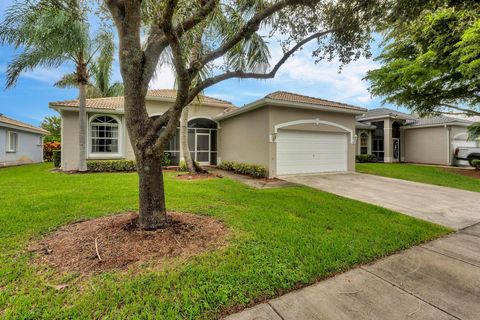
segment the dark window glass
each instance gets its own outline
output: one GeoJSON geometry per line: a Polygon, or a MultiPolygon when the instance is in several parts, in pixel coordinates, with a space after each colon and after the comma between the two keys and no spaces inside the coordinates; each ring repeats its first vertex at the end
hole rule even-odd
{"type": "Polygon", "coordinates": [[[392,125],[392,138],[400,138],[400,124],[396,122],[395,121],[392,125]]]}
{"type": "Polygon", "coordinates": [[[189,121],[188,127],[191,128],[202,128],[217,129],[217,125],[216,122],[213,121],[208,119],[202,118],[197,118],[199,119],[194,119],[189,121]]]}

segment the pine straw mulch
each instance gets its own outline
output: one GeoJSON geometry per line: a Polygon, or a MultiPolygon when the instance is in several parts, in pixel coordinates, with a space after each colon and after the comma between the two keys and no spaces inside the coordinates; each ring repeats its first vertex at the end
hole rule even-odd
{"type": "Polygon", "coordinates": [[[450,168],[445,170],[458,174],[474,178],[479,179],[480,179],[480,170],[464,169],[450,169],[450,168]]]}
{"type": "Polygon", "coordinates": [[[197,180],[208,179],[223,178],[223,176],[218,175],[210,173],[195,173],[197,174],[181,173],[183,174],[178,174],[176,178],[180,180],[197,180]]]}
{"type": "Polygon", "coordinates": [[[86,274],[117,269],[124,269],[131,265],[146,262],[152,262],[160,266],[165,259],[176,257],[190,257],[226,245],[229,230],[220,222],[214,218],[184,213],[177,213],[171,212],[169,216],[169,223],[167,227],[154,231],[145,231],[138,228],[136,222],[138,217],[138,213],[124,213],[75,223],[62,227],[53,233],[30,245],[28,250],[41,253],[35,257],[35,262],[52,266],[59,271],[86,274]]]}

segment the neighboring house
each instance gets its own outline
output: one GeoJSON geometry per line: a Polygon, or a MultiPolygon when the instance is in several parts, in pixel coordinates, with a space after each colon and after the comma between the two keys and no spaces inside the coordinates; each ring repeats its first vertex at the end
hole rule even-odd
{"type": "Polygon", "coordinates": [[[49,132],[40,128],[12,119],[0,114],[0,167],[31,163],[43,162],[43,137],[49,132]]]}
{"type": "MultiPolygon", "coordinates": [[[[193,159],[203,165],[215,165],[224,160],[261,165],[268,169],[269,177],[301,173],[336,172],[355,171],[355,154],[375,154],[379,161],[391,162],[398,161],[444,164],[451,164],[455,140],[464,143],[466,138],[465,134],[469,121],[445,117],[419,119],[407,114],[383,108],[371,110],[337,102],[285,92],[275,92],[238,109],[229,102],[206,96],[201,96],[191,104],[189,115],[189,145],[193,159]]],[[[125,126],[123,97],[87,99],[88,127],[88,159],[135,159],[125,126]]],[[[68,171],[78,169],[78,101],[50,102],[50,107],[58,111],[62,118],[62,169],[68,171]]],[[[174,103],[176,92],[172,90],[152,90],[147,93],[146,104],[150,117],[159,116],[174,103]]],[[[180,149],[179,133],[179,128],[166,151],[170,154],[172,166],[178,164],[182,156],[180,149]]]]}
{"type": "MultiPolygon", "coordinates": [[[[189,112],[189,145],[194,159],[202,165],[214,165],[224,160],[262,165],[268,169],[270,177],[286,174],[314,172],[355,171],[355,117],[366,113],[366,109],[331,101],[282,92],[276,92],[241,108],[237,108],[229,102],[205,96],[193,102],[189,112]]],[[[134,159],[133,150],[126,131],[123,104],[123,97],[87,99],[88,123],[88,159],[134,159]]],[[[50,102],[50,107],[58,111],[62,118],[62,169],[68,171],[78,169],[78,101],[50,102]]],[[[153,117],[161,115],[173,104],[176,94],[174,90],[150,90],[147,95],[146,104],[148,113],[153,117]]],[[[182,157],[180,152],[179,129],[167,151],[171,156],[172,164],[177,164],[182,157]]]]}
{"type": "Polygon", "coordinates": [[[420,118],[394,110],[383,108],[370,110],[361,116],[357,117],[357,133],[358,139],[357,154],[374,154],[378,161],[389,162],[407,162],[429,164],[451,165],[467,163],[457,163],[454,159],[454,151],[457,146],[480,146],[479,141],[468,141],[467,127],[473,122],[468,120],[446,116],[420,118]]]}

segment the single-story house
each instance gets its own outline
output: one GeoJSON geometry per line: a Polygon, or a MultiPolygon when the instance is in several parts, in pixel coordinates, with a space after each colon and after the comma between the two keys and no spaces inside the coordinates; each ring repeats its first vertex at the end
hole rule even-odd
{"type": "Polygon", "coordinates": [[[43,137],[49,132],[45,130],[17,120],[15,120],[0,114],[0,167],[23,164],[43,162],[43,137]]]}
{"type": "MultiPolygon", "coordinates": [[[[189,132],[188,143],[194,159],[202,165],[215,165],[225,160],[261,165],[268,169],[270,177],[299,173],[344,172],[355,170],[355,154],[372,153],[387,162],[396,159],[415,162],[430,162],[443,164],[447,162],[447,153],[437,159],[437,145],[430,147],[435,156],[424,159],[413,153],[416,148],[424,148],[424,139],[421,129],[430,127],[414,117],[404,114],[384,114],[375,110],[373,116],[367,109],[347,104],[286,92],[275,92],[238,109],[230,102],[203,95],[191,103],[189,114],[189,132]]],[[[88,159],[135,159],[125,126],[123,97],[87,99],[88,127],[88,159]]],[[[68,171],[78,169],[78,100],[51,102],[50,107],[60,113],[62,120],[62,169],[68,171]]],[[[173,104],[176,94],[175,90],[149,90],[146,100],[147,111],[151,117],[159,116],[173,104]]],[[[180,149],[179,133],[179,128],[168,149],[172,165],[177,165],[182,157],[180,149]]],[[[457,138],[465,127],[460,120],[455,123],[449,139],[457,138]]],[[[439,133],[432,128],[428,132],[436,138],[439,133]]]]}
{"type": "Polygon", "coordinates": [[[389,162],[406,162],[428,164],[453,165],[463,165],[468,163],[455,161],[454,156],[455,149],[460,146],[480,146],[480,140],[468,141],[467,127],[473,123],[469,120],[447,116],[441,116],[421,118],[387,108],[370,109],[364,114],[357,117],[356,133],[358,137],[357,154],[374,154],[378,161],[389,162]]]}

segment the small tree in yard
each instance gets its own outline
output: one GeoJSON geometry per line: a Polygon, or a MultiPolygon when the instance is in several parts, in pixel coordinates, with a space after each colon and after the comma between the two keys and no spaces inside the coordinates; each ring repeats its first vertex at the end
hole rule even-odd
{"type": "MultiPolygon", "coordinates": [[[[381,29],[386,34],[382,52],[378,58],[383,64],[379,69],[369,71],[366,78],[370,81],[372,95],[385,96],[385,102],[403,105],[422,116],[429,115],[450,114],[470,116],[480,116],[480,4],[476,1],[436,1],[402,0],[396,10],[392,10],[383,21],[381,29]]],[[[480,123],[476,123],[469,128],[471,138],[480,137],[480,123]]]]}
{"type": "Polygon", "coordinates": [[[88,10],[83,0],[25,0],[16,2],[7,10],[5,18],[0,27],[0,45],[10,44],[21,51],[7,67],[7,87],[13,86],[22,72],[31,70],[37,67],[58,67],[62,64],[68,62],[73,64],[75,68],[74,76],[79,92],[79,171],[86,171],[86,90],[90,76],[89,67],[97,53],[113,47],[112,34],[105,32],[99,32],[95,38],[90,37],[87,16],[88,10]]]}
{"type": "Polygon", "coordinates": [[[146,0],[104,0],[117,28],[120,45],[119,49],[121,72],[125,88],[124,103],[126,124],[137,161],[139,180],[139,224],[142,229],[154,229],[164,226],[167,220],[161,163],[163,152],[174,134],[183,110],[204,90],[224,80],[238,78],[268,79],[273,77],[288,58],[309,42],[316,42],[313,54],[316,60],[337,58],[344,64],[368,52],[371,37],[369,23],[383,9],[377,1],[371,0],[344,1],[340,0],[321,1],[317,0],[281,0],[277,1],[255,0],[168,0],[164,1],[146,0]],[[147,112],[145,102],[148,86],[154,74],[161,55],[166,53],[170,54],[177,81],[177,95],[174,104],[162,116],[152,119],[147,112]],[[274,41],[278,39],[284,52],[271,68],[262,70],[255,59],[267,42],[274,41]],[[198,57],[191,57],[189,50],[195,37],[201,32],[202,49],[198,57]],[[210,76],[200,80],[198,74],[206,70],[210,70],[210,76]],[[143,36],[147,40],[142,44],[143,36]]]}
{"type": "Polygon", "coordinates": [[[58,116],[47,116],[40,122],[40,127],[48,131],[50,134],[44,137],[44,141],[47,142],[60,142],[61,140],[61,118],[58,116]]]}

